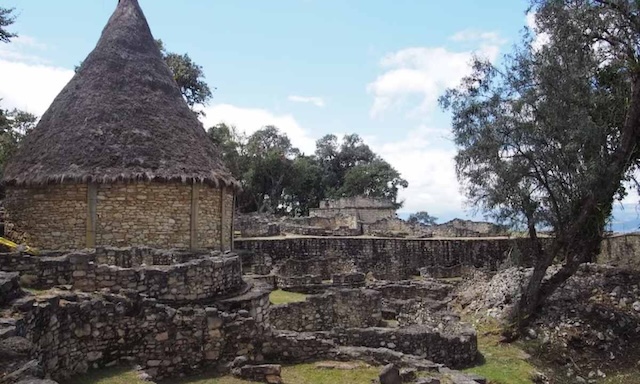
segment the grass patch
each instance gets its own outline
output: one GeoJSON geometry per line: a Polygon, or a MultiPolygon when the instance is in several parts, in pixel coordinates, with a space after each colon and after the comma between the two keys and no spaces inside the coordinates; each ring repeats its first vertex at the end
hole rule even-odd
{"type": "MultiPolygon", "coordinates": [[[[338,383],[361,384],[370,384],[372,379],[377,378],[379,373],[379,368],[360,363],[352,364],[354,369],[325,369],[317,368],[315,363],[283,366],[282,373],[283,382],[291,384],[333,384],[338,383]]],[[[149,384],[139,379],[137,373],[130,368],[121,367],[91,371],[85,375],[77,377],[62,384],[149,384]]],[[[162,382],[168,384],[250,384],[253,383],[230,376],[214,377],[205,375],[177,379],[172,379],[162,382]]]]}
{"type": "Polygon", "coordinates": [[[270,302],[275,305],[282,304],[305,301],[307,296],[306,294],[285,291],[278,289],[280,290],[275,290],[271,292],[270,296],[270,302]]]}
{"type": "Polygon", "coordinates": [[[478,336],[478,348],[483,356],[484,360],[481,365],[464,370],[476,374],[486,377],[491,383],[498,384],[530,384],[532,375],[536,370],[534,366],[528,361],[528,356],[518,343],[506,344],[500,343],[500,327],[496,324],[476,324],[478,336]]]}
{"type": "MultiPolygon", "coordinates": [[[[379,372],[379,368],[369,366],[365,364],[354,364],[353,369],[325,369],[317,368],[315,363],[282,366],[282,376],[283,382],[290,384],[334,384],[338,383],[361,384],[370,384],[373,379],[378,377],[379,372]]],[[[204,375],[200,376],[181,379],[177,381],[174,380],[170,383],[181,384],[249,384],[250,382],[238,379],[231,376],[219,377],[209,377],[204,375]]]]}
{"type": "Polygon", "coordinates": [[[110,368],[98,370],[90,370],[87,374],[75,377],[61,384],[149,384],[149,382],[140,379],[137,372],[128,367],[113,367],[115,368],[110,368]]]}
{"type": "Polygon", "coordinates": [[[626,372],[620,372],[612,376],[609,376],[601,381],[599,381],[603,384],[640,384],[640,368],[632,370],[626,372]]]}

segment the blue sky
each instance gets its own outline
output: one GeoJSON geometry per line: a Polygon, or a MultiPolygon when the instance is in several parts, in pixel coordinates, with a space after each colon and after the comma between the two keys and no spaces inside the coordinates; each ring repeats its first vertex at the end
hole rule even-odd
{"type": "MultiPolygon", "coordinates": [[[[405,202],[404,213],[426,210],[440,218],[471,217],[472,211],[466,206],[452,167],[455,149],[450,140],[449,117],[438,109],[436,99],[447,87],[454,86],[468,71],[468,62],[474,53],[497,60],[516,43],[527,20],[525,12],[529,1],[499,0],[490,1],[458,0],[443,2],[420,0],[186,0],[181,1],[139,0],[156,38],[161,38],[170,51],[189,54],[204,69],[209,84],[218,88],[206,110],[205,127],[224,121],[250,133],[267,124],[276,125],[289,135],[295,145],[307,152],[313,151],[314,141],[325,134],[358,133],[409,180],[410,187],[401,194],[405,202]]],[[[13,29],[22,36],[11,44],[0,46],[0,96],[3,107],[20,107],[41,115],[72,74],[72,69],[93,49],[104,26],[117,4],[117,0],[4,0],[3,6],[16,7],[18,19],[13,29]]],[[[617,217],[632,220],[639,218],[633,204],[617,217]]]]}

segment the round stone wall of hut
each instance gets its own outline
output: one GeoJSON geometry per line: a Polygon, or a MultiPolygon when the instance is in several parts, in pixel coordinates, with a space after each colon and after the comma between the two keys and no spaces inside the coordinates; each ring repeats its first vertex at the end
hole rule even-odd
{"type": "Polygon", "coordinates": [[[5,202],[5,236],[17,242],[47,250],[92,248],[96,246],[128,247],[133,246],[144,246],[157,248],[208,249],[231,250],[234,195],[232,188],[218,188],[203,184],[193,184],[165,182],[133,182],[109,184],[57,184],[35,187],[25,187],[7,186],[5,202]]]}

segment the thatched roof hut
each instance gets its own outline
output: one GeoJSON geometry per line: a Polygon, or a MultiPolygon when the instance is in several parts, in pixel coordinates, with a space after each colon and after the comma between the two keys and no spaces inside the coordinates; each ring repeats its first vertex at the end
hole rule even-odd
{"type": "MultiPolygon", "coordinates": [[[[144,202],[139,190],[132,192],[133,187],[140,189],[158,188],[162,185],[180,190],[186,188],[194,195],[192,188],[220,190],[221,201],[238,185],[220,159],[220,153],[208,137],[197,117],[186,104],[169,68],[164,61],[137,0],[119,0],[117,8],[106,26],[96,47],[86,59],[73,78],[55,99],[34,130],[25,139],[19,150],[5,168],[4,181],[7,186],[7,210],[14,234],[43,247],[78,246],[77,236],[63,234],[64,242],[57,241],[50,236],[41,236],[32,216],[43,203],[34,200],[34,196],[46,195],[45,201],[60,199],[56,194],[69,195],[70,185],[89,190],[85,203],[87,210],[100,210],[91,206],[91,188],[96,189],[97,200],[116,210],[107,196],[100,196],[100,191],[112,191],[114,201],[129,201],[129,196],[117,196],[113,191],[119,186],[126,185],[121,194],[134,193],[144,202]],[[24,213],[35,209],[33,214],[24,213]]],[[[98,213],[91,225],[100,232],[100,219],[107,217],[98,213]]],[[[115,245],[136,245],[146,239],[129,242],[127,236],[115,245]]],[[[150,237],[147,245],[172,246],[165,241],[158,241],[150,237]]],[[[168,223],[176,223],[178,218],[168,218],[161,232],[169,232],[168,223]]],[[[189,221],[196,221],[197,211],[193,213],[190,206],[189,221]]],[[[167,190],[166,201],[156,201],[161,204],[171,202],[172,197],[167,190]]],[[[57,228],[56,233],[74,231],[67,228],[57,228]]],[[[88,239],[86,245],[95,245],[95,239],[88,239]]],[[[149,211],[140,215],[158,213],[149,211]]],[[[162,189],[156,193],[163,196],[162,189]]]]}
{"type": "Polygon", "coordinates": [[[120,0],[117,8],[104,30],[96,47],[83,63],[78,72],[55,99],[32,134],[27,136],[21,148],[6,168],[4,178],[6,183],[24,185],[58,183],[63,181],[94,182],[102,183],[137,180],[192,181],[231,186],[236,183],[220,160],[218,151],[207,137],[201,123],[183,100],[181,93],[153,38],[145,17],[136,0],[120,0]]]}

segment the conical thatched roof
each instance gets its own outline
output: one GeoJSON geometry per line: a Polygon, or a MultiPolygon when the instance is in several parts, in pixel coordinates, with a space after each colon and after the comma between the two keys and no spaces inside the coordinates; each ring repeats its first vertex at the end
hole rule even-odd
{"type": "Polygon", "coordinates": [[[200,122],[185,102],[168,66],[164,62],[137,0],[120,0],[117,8],[106,26],[96,47],[83,63],[78,72],[57,97],[42,117],[38,125],[25,139],[18,152],[5,168],[4,181],[10,184],[44,184],[68,181],[108,183],[118,180],[198,181],[220,185],[237,186],[236,182],[222,163],[217,149],[208,138],[200,122]]]}

